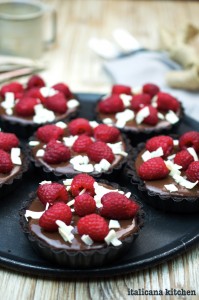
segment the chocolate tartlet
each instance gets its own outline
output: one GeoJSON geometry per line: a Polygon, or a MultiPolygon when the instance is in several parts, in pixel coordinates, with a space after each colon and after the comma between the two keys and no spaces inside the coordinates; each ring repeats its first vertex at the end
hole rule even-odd
{"type": "Polygon", "coordinates": [[[77,115],[79,105],[79,101],[75,99],[74,95],[70,90],[68,86],[63,83],[56,84],[51,87],[48,87],[42,78],[38,75],[34,75],[29,78],[26,85],[23,85],[18,82],[12,82],[1,87],[0,94],[0,120],[2,128],[7,131],[15,133],[19,136],[25,138],[29,137],[40,126],[44,124],[53,123],[62,120],[68,120],[77,115]]]}
{"type": "Polygon", "coordinates": [[[134,146],[138,143],[144,141],[152,136],[162,133],[168,133],[177,128],[183,116],[183,108],[181,103],[176,98],[169,94],[162,92],[158,86],[153,84],[146,84],[138,88],[132,88],[128,86],[118,85],[113,86],[110,95],[105,96],[100,100],[98,102],[96,108],[97,119],[106,124],[110,124],[119,128],[131,138],[131,141],[134,146]]]}
{"type": "MultiPolygon", "coordinates": [[[[72,207],[72,221],[67,224],[69,229],[71,227],[69,235],[64,235],[60,232],[60,228],[63,224],[58,224],[55,230],[49,231],[41,227],[41,223],[37,216],[35,216],[34,212],[44,212],[45,208],[45,205],[41,201],[41,196],[37,190],[37,196],[34,192],[28,201],[25,202],[20,212],[20,222],[23,230],[37,253],[46,259],[56,264],[82,268],[91,268],[95,266],[100,266],[110,263],[130,248],[133,242],[137,237],[143,225],[144,213],[140,207],[139,203],[135,201],[134,196],[129,199],[125,196],[130,197],[130,193],[124,189],[119,188],[118,185],[105,181],[95,182],[93,186],[95,191],[92,195],[96,202],[96,207],[93,213],[81,216],[79,210],[77,215],[76,207],[77,195],[73,201],[70,200],[74,198],[73,191],[70,185],[74,179],[69,179],[64,182],[67,186],[68,194],[69,195],[67,204],[61,204],[70,207],[74,205],[74,210],[72,207]],[[118,191],[130,202],[133,208],[134,212],[126,218],[118,219],[118,221],[114,221],[109,218],[100,216],[101,212],[100,200],[104,196],[114,191],[118,191]],[[95,218],[102,218],[108,228],[108,233],[110,236],[110,230],[114,237],[109,240],[105,238],[101,241],[95,241],[94,236],[92,241],[89,236],[86,236],[79,233],[80,228],[79,225],[82,220],[88,217],[92,217],[95,213],[95,218]],[[100,198],[99,197],[99,190],[103,190],[100,198]],[[118,226],[109,224],[114,223],[116,222],[118,226]]],[[[44,182],[40,184],[51,185],[54,183],[48,182],[44,182]]],[[[51,208],[56,204],[52,204],[51,208]]],[[[44,213],[48,213],[48,209],[44,213]]]]}
{"type": "MultiPolygon", "coordinates": [[[[178,139],[174,138],[174,145],[170,153],[165,156],[163,148],[160,147],[151,152],[146,148],[148,142],[154,138],[149,139],[146,144],[141,142],[134,151],[129,160],[127,167],[129,176],[131,177],[131,182],[136,185],[141,192],[145,195],[144,201],[150,205],[158,209],[163,210],[166,212],[187,213],[195,213],[199,211],[199,184],[198,186],[199,165],[197,153],[198,151],[189,139],[187,145],[181,146],[181,138],[185,135],[183,135],[178,139]],[[152,178],[155,174],[151,174],[153,171],[152,169],[158,168],[156,162],[161,159],[160,163],[164,165],[157,176],[161,177],[163,178],[152,178]],[[197,175],[189,177],[190,169],[193,165],[197,165],[197,175]],[[143,163],[145,166],[145,175],[143,174],[143,163]],[[150,175],[146,175],[148,171],[150,175]],[[148,179],[146,176],[151,176],[148,179]]],[[[199,146],[199,132],[198,135],[198,148],[199,146]]]]}
{"type": "Polygon", "coordinates": [[[24,149],[20,147],[19,139],[13,134],[0,132],[0,196],[3,197],[14,190],[20,182],[24,173],[28,170],[29,161],[26,153],[24,149]]]}
{"type": "Polygon", "coordinates": [[[87,173],[93,176],[98,177],[102,175],[110,174],[121,169],[126,162],[131,148],[129,141],[125,136],[121,134],[119,130],[113,127],[102,124],[82,118],[78,118],[68,123],[59,123],[49,126],[49,132],[47,126],[40,127],[35,134],[29,141],[31,159],[36,167],[40,167],[44,172],[48,173],[48,178],[52,179],[56,176],[63,176],[72,177],[80,173],[87,173]],[[57,148],[52,155],[58,157],[53,161],[48,158],[48,152],[53,152],[52,148],[57,148]],[[66,153],[62,160],[60,156],[61,148],[64,152],[64,146],[66,153]],[[104,130],[108,130],[108,136],[104,132],[104,130]],[[55,135],[52,133],[56,131],[55,135]]]}

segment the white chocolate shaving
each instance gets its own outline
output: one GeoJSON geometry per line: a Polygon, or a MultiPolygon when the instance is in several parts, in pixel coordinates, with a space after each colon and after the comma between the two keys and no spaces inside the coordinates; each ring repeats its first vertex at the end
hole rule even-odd
{"type": "Polygon", "coordinates": [[[169,185],[164,185],[164,186],[167,190],[171,192],[175,192],[179,190],[178,189],[174,184],[167,184],[169,185]]]}
{"type": "Polygon", "coordinates": [[[82,235],[81,239],[86,245],[91,246],[93,244],[93,240],[91,239],[89,235],[82,235]]]}
{"type": "Polygon", "coordinates": [[[108,245],[111,244],[114,246],[118,246],[122,244],[122,242],[117,238],[116,233],[113,229],[111,230],[110,230],[107,236],[106,236],[104,240],[105,240],[105,241],[108,245]]]}
{"type": "Polygon", "coordinates": [[[59,220],[57,220],[56,223],[58,226],[58,231],[59,233],[66,242],[72,243],[72,241],[74,237],[74,235],[72,233],[72,229],[73,231],[74,227],[70,225],[69,226],[64,223],[63,221],[59,220]]]}
{"type": "Polygon", "coordinates": [[[22,162],[20,157],[21,151],[21,149],[19,148],[12,148],[11,151],[11,159],[13,163],[13,164],[18,165],[22,165],[22,162]]]}
{"type": "Polygon", "coordinates": [[[136,122],[137,124],[141,124],[145,118],[149,116],[150,114],[149,108],[147,106],[143,108],[139,111],[138,112],[136,116],[136,122]]]}
{"type": "Polygon", "coordinates": [[[165,118],[169,123],[174,124],[178,122],[179,120],[178,116],[171,110],[169,110],[169,111],[165,116],[165,118]]]}
{"type": "Polygon", "coordinates": [[[109,229],[117,229],[121,228],[120,223],[116,220],[110,220],[109,223],[109,229]]]}

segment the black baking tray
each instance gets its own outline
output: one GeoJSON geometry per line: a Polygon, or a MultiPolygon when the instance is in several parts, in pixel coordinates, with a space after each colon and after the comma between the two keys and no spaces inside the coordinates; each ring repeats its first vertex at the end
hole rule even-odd
{"type": "MultiPolygon", "coordinates": [[[[0,266],[20,272],[44,277],[66,279],[77,279],[114,276],[128,273],[144,269],[166,261],[186,251],[192,246],[197,244],[199,240],[199,221],[198,214],[187,215],[167,214],[154,209],[143,202],[144,209],[146,213],[146,218],[145,225],[139,236],[133,244],[129,252],[114,263],[98,268],[80,269],[76,269],[58,266],[48,262],[39,257],[33,250],[27,239],[21,230],[19,222],[19,216],[18,212],[21,207],[22,202],[27,199],[28,194],[36,188],[39,182],[45,179],[45,174],[43,175],[31,165],[30,170],[26,173],[22,182],[13,193],[4,198],[0,198],[0,266]]],[[[82,94],[78,94],[81,104],[80,116],[88,118],[92,121],[93,116],[95,102],[100,98],[99,94],[82,94]]],[[[180,134],[189,130],[199,130],[199,123],[193,120],[185,115],[184,119],[176,133],[180,134]]],[[[138,194],[136,188],[131,185],[127,178],[120,176],[119,185],[128,187],[133,193],[138,194]]],[[[140,201],[142,202],[142,197],[138,195],[140,201]]]]}

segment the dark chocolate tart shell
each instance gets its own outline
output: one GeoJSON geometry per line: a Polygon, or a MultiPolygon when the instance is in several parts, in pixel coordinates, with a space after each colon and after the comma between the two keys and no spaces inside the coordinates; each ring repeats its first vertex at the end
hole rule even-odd
{"type": "MultiPolygon", "coordinates": [[[[136,232],[126,237],[122,240],[122,244],[118,246],[106,245],[102,249],[78,250],[75,251],[66,249],[57,249],[50,246],[44,241],[40,239],[33,233],[29,230],[28,222],[24,216],[25,210],[29,207],[30,203],[34,200],[36,196],[35,191],[29,195],[29,199],[24,202],[19,212],[20,218],[20,223],[22,230],[29,241],[31,245],[37,254],[45,259],[50,261],[57,265],[73,267],[74,268],[89,268],[98,267],[111,264],[115,260],[122,255],[124,255],[138,236],[140,232],[144,225],[145,214],[142,208],[142,204],[137,201],[137,197],[133,194],[132,196],[140,206],[140,209],[135,217],[136,219],[136,232]]],[[[106,184],[114,188],[119,188],[119,184],[111,183],[104,180],[100,180],[99,183],[106,184]]],[[[121,188],[119,189],[125,192],[129,191],[125,188],[121,188]]]]}
{"type": "Polygon", "coordinates": [[[23,154],[22,160],[22,164],[20,169],[18,173],[17,171],[17,174],[13,176],[1,184],[0,185],[0,197],[4,197],[8,194],[10,193],[21,183],[24,173],[28,170],[29,166],[29,161],[27,152],[25,148],[23,147],[21,147],[22,151],[22,156],[23,154]]]}
{"type": "MultiPolygon", "coordinates": [[[[173,124],[166,124],[168,125],[164,127],[158,126],[150,126],[137,129],[137,128],[132,127],[128,126],[122,128],[118,128],[127,135],[131,143],[134,147],[138,145],[139,143],[144,142],[148,139],[156,135],[165,134],[170,134],[175,133],[178,128],[182,122],[184,117],[184,108],[181,102],[180,103],[179,120],[177,123],[173,124]]],[[[98,105],[98,103],[102,100],[98,100],[94,109],[94,111],[95,117],[98,122],[103,123],[101,117],[100,119],[100,114],[97,109],[98,105]]]]}
{"type": "MultiPolygon", "coordinates": [[[[83,172],[81,172],[73,169],[68,171],[64,173],[57,172],[54,168],[44,164],[42,161],[35,159],[35,158],[32,154],[31,147],[29,147],[28,150],[28,154],[31,161],[34,165],[41,172],[45,174],[45,178],[49,180],[55,180],[58,178],[71,178],[83,172]]],[[[112,167],[107,171],[104,171],[100,173],[96,172],[91,172],[86,174],[93,176],[95,178],[105,177],[103,178],[108,179],[109,179],[111,174],[112,181],[116,175],[117,176],[118,176],[118,172],[122,171],[123,168],[126,164],[128,160],[128,156],[126,157],[121,157],[121,159],[112,167]]],[[[120,134],[122,135],[122,139],[125,145],[125,150],[128,154],[132,152],[132,147],[129,138],[124,134],[120,134]]],[[[31,141],[35,140],[34,136],[29,139],[29,141],[31,141]]]]}
{"type": "Polygon", "coordinates": [[[166,212],[185,214],[192,213],[199,213],[199,197],[197,196],[189,197],[181,195],[172,195],[168,190],[168,194],[161,195],[160,193],[148,190],[146,186],[144,181],[139,177],[136,171],[135,162],[138,155],[145,147],[145,143],[140,143],[137,147],[133,149],[133,150],[129,156],[129,159],[125,169],[126,173],[130,180],[132,184],[136,186],[140,192],[144,197],[142,198],[146,203],[159,210],[166,212]]]}

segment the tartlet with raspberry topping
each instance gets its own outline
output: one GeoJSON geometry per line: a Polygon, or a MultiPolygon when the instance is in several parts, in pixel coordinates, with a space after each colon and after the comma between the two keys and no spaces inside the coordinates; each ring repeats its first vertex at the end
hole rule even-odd
{"type": "Polygon", "coordinates": [[[66,123],[59,123],[43,126],[39,128],[29,142],[31,157],[32,160],[37,167],[40,167],[51,176],[68,176],[70,177],[82,172],[90,174],[94,176],[100,176],[103,174],[109,174],[116,170],[120,170],[127,160],[130,147],[128,140],[120,132],[117,128],[103,124],[99,124],[95,121],[89,121],[83,118],[78,118],[66,123]]]}
{"type": "Polygon", "coordinates": [[[28,160],[27,156],[25,152],[20,146],[20,142],[16,135],[15,134],[2,132],[0,130],[0,196],[2,197],[9,193],[9,192],[13,191],[20,181],[19,179],[22,179],[23,173],[27,171],[28,167],[28,160]]]}
{"type": "Polygon", "coordinates": [[[20,213],[20,221],[23,231],[27,236],[33,247],[41,256],[57,264],[66,265],[74,267],[87,267],[100,266],[110,263],[130,248],[133,242],[137,237],[143,225],[144,214],[139,203],[135,199],[127,190],[119,188],[118,185],[104,181],[97,182],[94,178],[86,174],[79,174],[72,179],[68,179],[58,183],[46,181],[41,182],[36,192],[31,195],[31,199],[24,203],[20,213]]]}
{"type": "Polygon", "coordinates": [[[113,85],[110,95],[105,96],[99,100],[96,107],[97,119],[106,124],[111,124],[125,132],[128,133],[131,138],[134,145],[139,142],[143,141],[154,135],[167,132],[167,133],[178,126],[183,116],[183,109],[181,103],[173,96],[160,90],[160,89],[156,84],[148,83],[138,88],[131,88],[130,86],[118,85],[113,85]]]}
{"type": "Polygon", "coordinates": [[[45,81],[38,75],[34,75],[28,79],[27,83],[23,85],[18,82],[13,82],[3,85],[0,90],[0,118],[2,126],[6,131],[14,132],[15,133],[22,137],[27,137],[33,134],[34,131],[40,126],[44,124],[57,122],[57,121],[69,119],[76,115],[79,106],[79,102],[75,98],[73,94],[65,83],[58,83],[50,87],[46,85],[45,81]]]}
{"type": "Polygon", "coordinates": [[[127,168],[132,183],[137,185],[138,189],[146,196],[144,199],[147,203],[161,210],[180,213],[194,213],[199,211],[199,163],[198,159],[199,151],[199,132],[195,131],[189,131],[178,137],[164,136],[164,135],[153,137],[145,143],[140,143],[135,150],[131,160],[130,158],[129,160],[127,168]]]}

